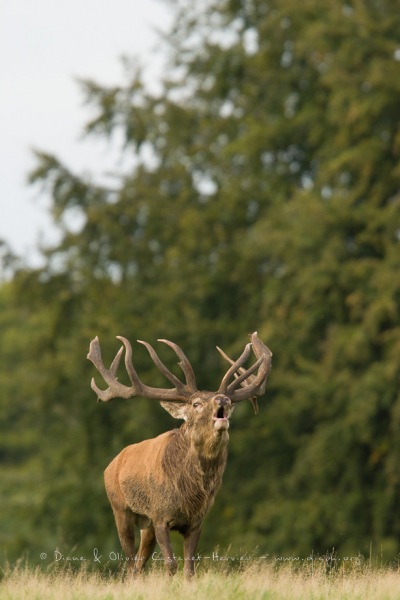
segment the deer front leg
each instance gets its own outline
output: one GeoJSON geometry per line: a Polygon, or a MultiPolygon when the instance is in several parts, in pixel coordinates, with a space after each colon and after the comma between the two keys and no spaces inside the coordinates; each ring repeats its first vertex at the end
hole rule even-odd
{"type": "Polygon", "coordinates": [[[195,553],[200,536],[201,532],[201,524],[199,526],[187,532],[184,536],[184,575],[186,579],[190,579],[194,575],[195,553]]]}
{"type": "Polygon", "coordinates": [[[134,516],[130,510],[123,509],[119,509],[113,505],[113,510],[117,529],[120,541],[123,551],[127,558],[128,568],[128,572],[134,573],[135,569],[135,545],[134,522],[134,516]]]}
{"type": "Polygon", "coordinates": [[[164,562],[170,575],[174,575],[177,570],[177,563],[174,555],[172,549],[170,541],[169,530],[168,526],[164,523],[154,523],[154,527],[155,531],[156,539],[162,553],[164,560],[164,562]]]}

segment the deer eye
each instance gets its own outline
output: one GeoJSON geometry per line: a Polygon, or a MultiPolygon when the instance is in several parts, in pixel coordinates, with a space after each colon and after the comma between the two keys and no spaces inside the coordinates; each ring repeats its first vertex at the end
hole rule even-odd
{"type": "Polygon", "coordinates": [[[201,409],[203,406],[201,402],[194,402],[192,406],[193,406],[193,408],[197,409],[201,409]]]}

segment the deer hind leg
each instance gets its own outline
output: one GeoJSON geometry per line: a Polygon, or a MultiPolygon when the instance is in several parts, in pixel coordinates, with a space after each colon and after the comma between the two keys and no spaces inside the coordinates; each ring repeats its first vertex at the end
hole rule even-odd
{"type": "Polygon", "coordinates": [[[134,521],[134,514],[128,509],[118,509],[114,506],[113,509],[118,534],[123,551],[127,559],[128,569],[129,572],[133,572],[135,568],[135,544],[134,521]]]}
{"type": "Polygon", "coordinates": [[[139,548],[135,559],[136,565],[136,569],[139,573],[143,571],[146,563],[153,553],[156,545],[156,537],[154,528],[152,524],[148,527],[140,530],[141,539],[139,548]]]}

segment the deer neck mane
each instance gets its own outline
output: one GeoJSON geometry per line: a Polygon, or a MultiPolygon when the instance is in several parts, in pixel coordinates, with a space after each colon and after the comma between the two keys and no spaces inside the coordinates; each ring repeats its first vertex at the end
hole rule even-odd
{"type": "Polygon", "coordinates": [[[185,422],[177,431],[179,432],[179,442],[176,438],[176,443],[185,448],[188,456],[192,460],[196,462],[197,460],[201,463],[218,463],[225,458],[226,460],[229,435],[227,431],[217,431],[212,427],[200,430],[189,422],[185,422]]]}
{"type": "Polygon", "coordinates": [[[173,430],[164,454],[162,466],[165,473],[169,480],[173,481],[177,494],[185,496],[189,512],[207,512],[210,505],[221,484],[227,460],[227,452],[228,436],[220,441],[211,454],[204,454],[201,447],[196,446],[188,433],[185,423],[181,428],[173,430]]]}

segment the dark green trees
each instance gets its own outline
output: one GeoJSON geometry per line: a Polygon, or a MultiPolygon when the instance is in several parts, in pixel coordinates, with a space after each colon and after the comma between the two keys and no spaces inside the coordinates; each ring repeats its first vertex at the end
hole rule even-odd
{"type": "MultiPolygon", "coordinates": [[[[332,546],[347,554],[382,547],[389,559],[399,550],[399,460],[400,253],[399,134],[400,58],[400,12],[392,1],[319,2],[218,0],[206,4],[178,2],[176,24],[167,43],[171,65],[160,92],[148,93],[138,74],[127,71],[127,85],[115,89],[85,81],[84,92],[97,113],[86,127],[88,134],[105,137],[123,133],[123,156],[136,160],[136,166],[117,174],[109,188],[71,172],[55,158],[41,152],[32,181],[45,183],[63,236],[59,245],[48,251],[43,269],[19,271],[1,291],[7,344],[1,349],[6,372],[17,369],[23,386],[2,389],[7,431],[16,410],[22,445],[33,449],[20,460],[10,449],[16,444],[9,440],[4,461],[13,472],[29,472],[36,477],[33,507],[17,549],[32,548],[37,532],[51,543],[112,544],[112,523],[101,487],[102,468],[123,445],[175,426],[162,411],[140,399],[97,407],[88,385],[92,372],[85,356],[90,338],[98,333],[113,358],[113,335],[152,340],[163,336],[179,343],[194,364],[201,388],[217,387],[223,370],[214,347],[217,343],[234,356],[241,350],[246,334],[257,329],[275,354],[266,397],[256,419],[248,406],[240,406],[234,415],[227,475],[202,539],[208,549],[216,545],[281,554],[324,552],[332,546]],[[78,213],[81,226],[70,228],[71,218],[78,213]]],[[[163,384],[139,349],[134,359],[144,378],[163,384]]],[[[29,480],[21,479],[21,501],[27,511],[29,480]]]]}

